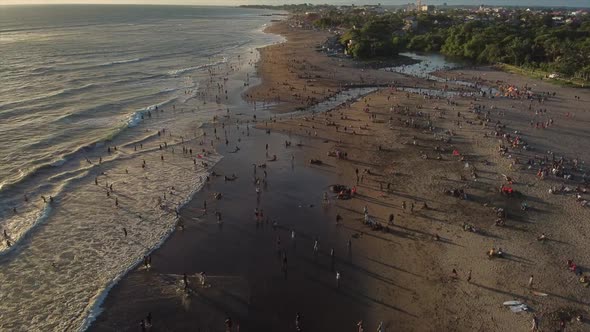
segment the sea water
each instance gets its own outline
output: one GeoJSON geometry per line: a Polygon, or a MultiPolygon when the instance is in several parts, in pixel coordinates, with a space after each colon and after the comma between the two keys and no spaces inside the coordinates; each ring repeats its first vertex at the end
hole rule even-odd
{"type": "Polygon", "coordinates": [[[0,8],[0,226],[7,236],[0,235],[0,330],[78,330],[87,326],[105,292],[117,279],[168,236],[177,222],[175,211],[203,185],[208,171],[221,157],[210,148],[212,137],[203,137],[202,124],[234,108],[245,107],[240,95],[245,85],[251,84],[258,47],[278,41],[276,37],[262,33],[262,27],[272,19],[267,11],[229,7],[117,6],[8,6],[0,8]]]}

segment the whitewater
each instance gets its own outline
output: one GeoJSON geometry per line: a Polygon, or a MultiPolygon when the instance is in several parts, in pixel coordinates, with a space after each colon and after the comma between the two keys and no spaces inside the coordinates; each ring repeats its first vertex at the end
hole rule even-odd
{"type": "Polygon", "coordinates": [[[247,106],[240,97],[244,87],[253,82],[256,48],[279,41],[276,36],[264,34],[261,29],[273,18],[266,11],[224,7],[129,6],[65,6],[11,6],[0,9],[0,76],[3,80],[0,91],[0,227],[3,233],[0,248],[0,330],[27,331],[59,331],[82,330],[91,322],[106,291],[142,258],[166,239],[178,222],[175,212],[204,185],[209,169],[223,157],[211,149],[212,137],[204,137],[202,128],[227,111],[247,106]]]}

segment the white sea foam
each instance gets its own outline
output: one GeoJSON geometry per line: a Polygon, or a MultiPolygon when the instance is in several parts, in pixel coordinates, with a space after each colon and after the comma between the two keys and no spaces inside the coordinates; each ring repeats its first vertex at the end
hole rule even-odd
{"type": "Polygon", "coordinates": [[[106,66],[110,66],[119,64],[123,64],[139,62],[143,60],[144,59],[139,58],[135,58],[133,59],[119,60],[101,64],[97,66],[105,67],[106,66]]]}
{"type": "Polygon", "coordinates": [[[196,66],[184,68],[179,69],[170,71],[169,70],[168,75],[173,76],[178,76],[178,75],[194,71],[212,67],[217,66],[219,65],[227,62],[227,58],[223,58],[222,60],[215,62],[203,65],[196,66]]]}

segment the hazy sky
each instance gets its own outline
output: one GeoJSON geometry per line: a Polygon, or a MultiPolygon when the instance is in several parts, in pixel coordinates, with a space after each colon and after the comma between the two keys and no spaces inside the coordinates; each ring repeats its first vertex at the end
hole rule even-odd
{"type": "MultiPolygon", "coordinates": [[[[375,3],[381,3],[385,5],[398,5],[413,2],[412,0],[363,0],[361,1],[341,0],[246,0],[0,0],[0,5],[29,4],[47,4],[70,3],[77,3],[90,4],[94,3],[107,4],[158,4],[169,5],[173,4],[178,5],[229,5],[252,4],[273,4],[296,3],[301,3],[305,2],[310,3],[358,4],[375,3]]],[[[561,6],[584,7],[590,7],[590,0],[423,0],[422,3],[435,4],[441,4],[446,1],[449,5],[456,4],[467,4],[476,5],[480,4],[501,5],[516,5],[529,6],[533,5],[542,6],[561,6]]]]}

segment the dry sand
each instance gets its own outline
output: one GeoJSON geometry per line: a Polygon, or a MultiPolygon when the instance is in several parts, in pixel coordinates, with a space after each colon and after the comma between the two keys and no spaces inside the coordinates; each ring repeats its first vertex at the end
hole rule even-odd
{"type": "MultiPolygon", "coordinates": [[[[324,161],[326,166],[314,166],[337,174],[344,185],[355,186],[355,169],[371,171],[358,186],[360,195],[354,199],[337,203],[345,225],[352,233],[365,233],[354,245],[367,253],[366,269],[394,282],[388,283],[376,278],[366,285],[367,294],[382,297],[384,302],[393,304],[405,312],[393,310],[385,305],[372,308],[368,321],[371,330],[378,321],[390,322],[390,326],[404,330],[521,331],[530,329],[533,313],[539,317],[542,330],[556,330],[563,318],[569,331],[590,329],[586,320],[582,324],[572,319],[577,315],[588,316],[589,291],[567,267],[566,261],[571,258],[586,275],[590,263],[586,235],[590,228],[586,223],[590,214],[572,195],[549,195],[549,188],[563,184],[575,189],[581,181],[565,181],[556,177],[540,180],[535,175],[539,165],[530,169],[524,164],[529,158],[544,157],[549,150],[570,160],[586,156],[590,142],[587,129],[590,118],[586,102],[590,97],[589,91],[562,87],[486,68],[438,74],[495,87],[507,84],[531,88],[534,93],[555,92],[556,96],[542,103],[520,99],[459,97],[452,99],[458,104],[449,106],[446,100],[426,99],[420,95],[384,89],[352,105],[321,115],[301,117],[270,124],[269,128],[296,135],[312,137],[318,142],[308,149],[308,157],[324,161]],[[497,146],[507,142],[493,135],[496,120],[506,125],[504,132],[514,135],[515,130],[534,150],[511,149],[502,157],[497,146]],[[395,214],[395,225],[389,234],[370,230],[361,223],[363,206],[367,206],[372,217],[386,225],[389,213],[395,214]],[[497,189],[506,182],[504,175],[514,178],[513,188],[523,194],[519,198],[502,196],[497,189]],[[508,300],[521,300],[531,307],[530,313],[515,314],[501,304],[508,300]],[[454,131],[450,144],[435,139],[433,133],[426,130],[428,116],[442,137],[445,131],[454,131]],[[472,103],[485,106],[491,120],[485,128],[479,117],[470,110],[472,103]],[[467,201],[442,194],[445,189],[464,188],[468,195],[467,201]],[[504,227],[495,226],[496,214],[493,208],[503,208],[509,213],[504,227]],[[506,258],[488,259],[486,253],[491,247],[503,249],[506,258]],[[548,129],[534,129],[528,121],[544,122],[552,118],[554,122],[548,129]],[[336,150],[347,151],[348,161],[327,156],[327,152],[336,150]],[[526,286],[530,275],[534,275],[535,290],[548,296],[537,296],[526,286]],[[473,224],[479,231],[475,233],[462,231],[463,222],[473,224]],[[402,201],[416,206],[414,214],[402,209],[402,201]],[[416,129],[403,126],[406,120],[415,122],[420,128],[416,129]],[[436,147],[443,148],[442,160],[436,160],[436,147]],[[540,242],[535,239],[542,233],[547,233],[548,241],[540,242]],[[464,156],[464,161],[450,153],[456,149],[464,156]],[[524,201],[532,208],[524,212],[519,208],[524,201]],[[458,279],[451,275],[453,268],[458,272],[458,279]],[[432,240],[435,233],[441,237],[440,241],[432,240]],[[471,283],[466,281],[470,270],[472,275],[471,283]],[[521,164],[510,165],[516,157],[521,164]],[[547,113],[534,114],[542,108],[547,113]],[[391,190],[387,192],[387,183],[391,183],[391,190]],[[475,168],[476,180],[470,171],[475,168]],[[425,201],[429,208],[421,209],[425,201]],[[408,106],[409,112],[399,111],[408,106]]],[[[401,79],[398,85],[413,85],[401,79]]]]}

